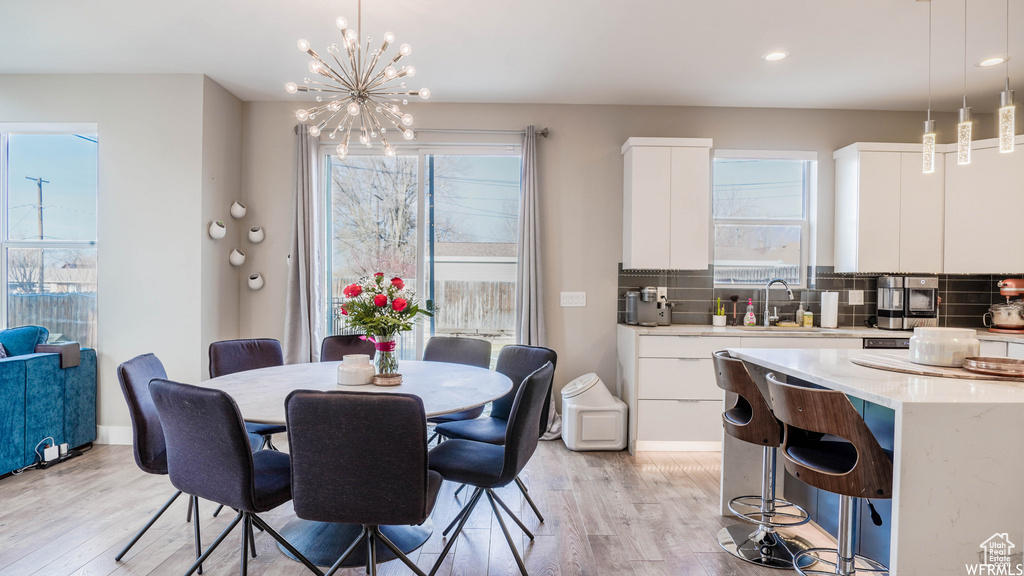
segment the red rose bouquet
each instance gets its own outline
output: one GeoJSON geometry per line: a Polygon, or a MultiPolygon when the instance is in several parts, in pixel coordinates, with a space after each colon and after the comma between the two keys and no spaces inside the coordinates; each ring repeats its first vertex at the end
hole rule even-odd
{"type": "Polygon", "coordinates": [[[377,273],[370,277],[364,277],[346,287],[343,292],[346,299],[340,308],[340,313],[346,316],[347,324],[362,329],[367,333],[366,339],[373,341],[376,347],[378,372],[386,374],[397,373],[397,359],[394,353],[396,346],[394,339],[398,332],[410,330],[419,315],[432,316],[432,306],[429,300],[423,309],[418,305],[414,290],[406,287],[404,282],[399,276],[387,281],[383,273],[377,273]]]}

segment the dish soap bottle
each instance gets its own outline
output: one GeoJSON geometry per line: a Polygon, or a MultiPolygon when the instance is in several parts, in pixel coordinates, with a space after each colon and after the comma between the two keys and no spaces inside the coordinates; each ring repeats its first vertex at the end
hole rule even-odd
{"type": "Polygon", "coordinates": [[[744,318],[744,326],[756,326],[757,323],[754,311],[754,307],[752,302],[752,298],[748,298],[748,304],[744,318]]]}
{"type": "Polygon", "coordinates": [[[813,327],[813,313],[809,310],[805,312],[803,319],[803,326],[808,328],[813,327]]]}
{"type": "Polygon", "coordinates": [[[795,322],[797,326],[803,326],[803,319],[805,314],[805,310],[804,310],[802,301],[801,301],[797,310],[795,314],[795,322]]]}

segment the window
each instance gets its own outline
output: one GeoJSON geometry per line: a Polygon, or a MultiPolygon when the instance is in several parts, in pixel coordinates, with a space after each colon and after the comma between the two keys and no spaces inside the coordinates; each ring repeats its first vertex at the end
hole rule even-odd
{"type": "Polygon", "coordinates": [[[96,292],[97,288],[96,239],[98,170],[97,163],[98,140],[95,133],[0,132],[0,198],[3,208],[0,218],[2,258],[0,264],[6,296],[2,312],[6,326],[39,325],[49,329],[51,341],[79,341],[83,346],[96,347],[96,292]]]}
{"type": "Polygon", "coordinates": [[[420,301],[433,300],[435,317],[420,322],[414,331],[402,335],[397,345],[400,359],[420,358],[423,345],[430,336],[464,336],[491,340],[493,359],[504,345],[513,343],[520,178],[520,154],[517,148],[462,151],[408,150],[391,159],[381,155],[351,155],[343,160],[328,155],[326,183],[329,299],[328,334],[351,333],[338,311],[344,287],[359,277],[379,271],[397,274],[416,289],[420,301]]]}
{"type": "Polygon", "coordinates": [[[816,181],[815,153],[787,152],[741,152],[720,150],[715,153],[713,171],[714,283],[720,285],[760,286],[774,278],[782,278],[794,287],[804,287],[808,264],[809,240],[808,212],[816,181]]]}

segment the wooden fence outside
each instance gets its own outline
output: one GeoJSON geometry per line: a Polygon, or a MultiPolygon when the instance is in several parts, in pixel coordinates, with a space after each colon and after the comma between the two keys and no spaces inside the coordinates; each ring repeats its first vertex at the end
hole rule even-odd
{"type": "Polygon", "coordinates": [[[61,334],[61,340],[77,341],[84,347],[96,347],[96,320],[97,314],[96,293],[92,293],[26,294],[8,294],[8,313],[7,324],[10,328],[25,325],[38,325],[47,328],[51,335],[61,334]]]}

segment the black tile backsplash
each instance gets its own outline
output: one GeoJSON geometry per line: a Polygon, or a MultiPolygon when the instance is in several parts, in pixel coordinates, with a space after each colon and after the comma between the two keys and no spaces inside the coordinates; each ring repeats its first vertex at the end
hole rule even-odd
{"type": "MultiPolygon", "coordinates": [[[[618,322],[625,322],[625,292],[644,286],[667,286],[668,298],[673,304],[673,323],[710,325],[716,298],[722,298],[730,324],[733,316],[733,306],[729,296],[740,296],[736,306],[737,321],[741,323],[749,298],[753,301],[759,324],[763,317],[764,288],[714,287],[713,269],[696,271],[666,270],[623,270],[620,263],[618,273],[618,322]]],[[[841,291],[838,318],[839,327],[862,326],[877,312],[877,274],[851,274],[835,273],[832,267],[816,267],[808,271],[809,288],[793,289],[794,301],[787,300],[780,286],[773,287],[771,308],[777,307],[781,318],[793,318],[800,302],[815,315],[815,326],[820,324],[820,293],[826,291],[841,291]],[[864,305],[848,305],[846,290],[862,290],[864,294],[864,305]]],[[[939,275],[940,297],[939,326],[983,328],[982,317],[991,305],[1006,300],[999,293],[996,282],[1006,276],[984,275],[939,275]]]]}

